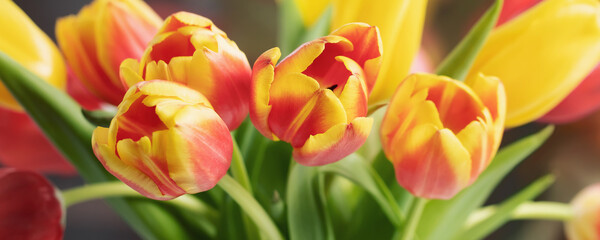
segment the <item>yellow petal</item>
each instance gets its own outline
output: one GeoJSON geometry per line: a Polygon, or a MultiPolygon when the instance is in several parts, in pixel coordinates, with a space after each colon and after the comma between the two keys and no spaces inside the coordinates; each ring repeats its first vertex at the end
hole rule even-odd
{"type": "MultiPolygon", "coordinates": [[[[64,88],[66,80],[66,69],[61,55],[57,48],[49,37],[35,25],[35,24],[19,7],[10,0],[0,0],[0,26],[2,26],[0,42],[0,51],[5,53],[17,62],[38,76],[57,88],[64,88]]],[[[15,110],[21,110],[21,107],[4,86],[0,84],[0,106],[9,108],[15,110]]]]}
{"type": "Polygon", "coordinates": [[[503,83],[506,90],[507,106],[506,127],[515,127],[537,119],[549,111],[568,95],[600,61],[600,2],[593,0],[548,0],[542,2],[519,17],[494,30],[478,56],[467,78],[474,78],[480,73],[487,75],[497,76],[503,83]]]}

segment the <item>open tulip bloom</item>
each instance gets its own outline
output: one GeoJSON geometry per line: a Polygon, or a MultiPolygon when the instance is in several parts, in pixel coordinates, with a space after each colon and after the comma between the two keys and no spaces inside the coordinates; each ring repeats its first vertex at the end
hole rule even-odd
{"type": "Polygon", "coordinates": [[[279,47],[273,46],[255,59],[247,59],[243,35],[229,35],[209,19],[184,10],[162,19],[142,0],[94,0],[77,14],[56,20],[57,47],[12,0],[0,0],[0,163],[7,168],[0,169],[0,239],[60,239],[70,223],[65,214],[71,205],[102,197],[143,239],[420,239],[483,239],[508,221],[519,219],[563,221],[569,239],[600,240],[600,191],[597,184],[585,189],[570,203],[533,201],[555,181],[551,174],[541,177],[499,204],[483,206],[503,178],[552,134],[552,124],[524,138],[503,137],[506,128],[531,132],[529,122],[565,123],[578,119],[597,110],[600,53],[600,3],[596,0],[497,0],[432,73],[408,73],[418,52],[422,61],[428,49],[419,50],[428,1],[402,0],[378,1],[277,0],[281,16],[279,47]],[[87,184],[68,190],[55,188],[41,173],[79,174],[87,184]]]}

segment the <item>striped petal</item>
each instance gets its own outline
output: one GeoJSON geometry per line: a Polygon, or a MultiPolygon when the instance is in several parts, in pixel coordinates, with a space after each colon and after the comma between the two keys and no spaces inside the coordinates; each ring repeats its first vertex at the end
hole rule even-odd
{"type": "Polygon", "coordinates": [[[354,119],[348,124],[344,123],[340,123],[328,129],[326,132],[310,136],[302,147],[294,148],[293,155],[294,159],[299,163],[306,166],[319,166],[335,162],[354,152],[364,144],[371,130],[373,119],[371,118],[360,117],[354,119]]]}

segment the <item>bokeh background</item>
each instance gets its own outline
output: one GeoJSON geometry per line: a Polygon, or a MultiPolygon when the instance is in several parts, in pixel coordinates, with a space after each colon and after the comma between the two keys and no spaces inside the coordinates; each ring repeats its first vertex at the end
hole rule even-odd
{"type": "MultiPolygon", "coordinates": [[[[488,203],[492,204],[502,201],[539,177],[550,172],[554,173],[558,178],[556,183],[538,199],[568,202],[581,189],[587,185],[600,181],[600,111],[579,121],[557,127],[552,137],[535,153],[521,164],[505,179],[494,193],[488,203]]],[[[251,65],[261,53],[277,45],[278,14],[276,2],[272,0],[180,0],[168,1],[148,0],[147,2],[163,17],[178,11],[187,11],[199,14],[209,18],[233,40],[237,43],[240,49],[245,52],[251,65]]],[[[493,1],[490,0],[430,0],[422,45],[423,57],[432,66],[436,66],[467,32],[471,26],[493,1]]],[[[140,239],[120,217],[101,200],[97,200],[76,205],[68,209],[65,239],[140,239]]],[[[77,13],[80,8],[89,3],[89,0],[14,0],[50,37],[54,38],[55,21],[59,17],[77,13]]],[[[547,221],[514,221],[504,226],[486,239],[546,239],[553,240],[564,239],[562,223],[547,221]]],[[[504,139],[505,144],[542,128],[543,124],[533,123],[520,128],[508,130],[504,139]]],[[[80,177],[74,176],[50,176],[52,181],[61,189],[66,189],[84,184],[80,177]]]]}

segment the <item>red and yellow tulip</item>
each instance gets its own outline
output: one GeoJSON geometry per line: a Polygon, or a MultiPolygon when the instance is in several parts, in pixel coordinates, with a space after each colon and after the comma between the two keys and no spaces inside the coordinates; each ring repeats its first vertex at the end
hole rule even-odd
{"type": "Polygon", "coordinates": [[[587,187],[577,194],[575,198],[572,200],[571,205],[574,212],[574,218],[565,223],[566,234],[570,240],[600,240],[600,184],[596,184],[587,187]]]}
{"type": "Polygon", "coordinates": [[[186,193],[195,193],[211,189],[226,173],[230,165],[232,154],[232,139],[227,127],[203,95],[194,90],[174,82],[159,80],[141,82],[131,87],[126,94],[109,128],[98,127],[93,133],[92,144],[95,154],[107,170],[139,193],[150,198],[162,200],[171,199],[186,193]]]}
{"type": "Polygon", "coordinates": [[[540,3],[512,20],[505,23],[494,30],[489,37],[475,61],[468,78],[476,77],[479,73],[496,76],[501,79],[506,89],[507,101],[507,112],[506,127],[515,127],[540,118],[561,102],[597,65],[600,60],[600,3],[596,0],[548,0],[540,3]]]}
{"type": "Polygon", "coordinates": [[[301,164],[309,166],[323,165],[337,161],[357,150],[365,141],[372,127],[372,119],[366,117],[369,86],[373,86],[376,78],[381,54],[381,47],[377,28],[366,24],[355,23],[346,25],[335,31],[331,35],[314,40],[301,46],[277,65],[280,55],[279,48],[271,49],[261,55],[254,64],[251,91],[250,117],[257,129],[265,136],[271,139],[289,142],[294,149],[293,156],[301,164]]]}
{"type": "Polygon", "coordinates": [[[65,17],[58,20],[56,24],[56,37],[67,62],[77,76],[90,91],[98,97],[111,104],[118,105],[121,101],[127,89],[121,82],[119,75],[120,63],[127,58],[137,58],[141,57],[148,43],[153,37],[162,23],[162,19],[147,5],[142,0],[95,0],[89,5],[84,7],[78,14],[65,17]]]}
{"type": "Polygon", "coordinates": [[[57,240],[62,239],[64,227],[63,225],[64,217],[64,213],[61,202],[53,185],[43,176],[38,173],[10,168],[0,169],[0,238],[5,239],[40,239],[57,240]]]}
{"type": "MultiPolygon", "coordinates": [[[[66,82],[66,74],[65,65],[58,49],[49,37],[42,31],[38,27],[17,5],[10,0],[0,0],[0,23],[2,36],[0,39],[0,51],[2,51],[29,70],[52,85],[63,90],[66,82]]],[[[2,84],[0,84],[0,107],[21,111],[23,111],[19,104],[2,84]]]]}
{"type": "Polygon", "coordinates": [[[426,74],[413,74],[404,80],[398,88],[389,105],[381,126],[381,142],[386,155],[394,165],[397,180],[399,184],[418,197],[434,199],[449,199],[476,180],[479,175],[488,165],[498,149],[502,135],[505,115],[505,98],[503,86],[497,78],[481,76],[467,80],[466,84],[441,76],[426,74]]]}
{"type": "Polygon", "coordinates": [[[131,86],[136,83],[145,80],[162,79],[181,83],[200,92],[209,99],[215,110],[231,130],[237,128],[248,114],[248,103],[251,74],[251,70],[245,54],[219,29],[208,19],[191,13],[179,12],[168,17],[158,34],[152,41],[139,62],[133,59],[128,59],[121,65],[124,84],[131,86]]]}
{"type": "Polygon", "coordinates": [[[333,8],[331,28],[333,30],[352,22],[362,22],[378,27],[381,32],[383,47],[388,54],[384,57],[377,83],[373,88],[369,100],[369,105],[380,105],[388,101],[401,81],[408,75],[411,65],[419,50],[427,5],[427,0],[370,1],[364,0],[316,0],[312,1],[294,0],[306,27],[315,23],[327,6],[331,4],[333,8]]]}

